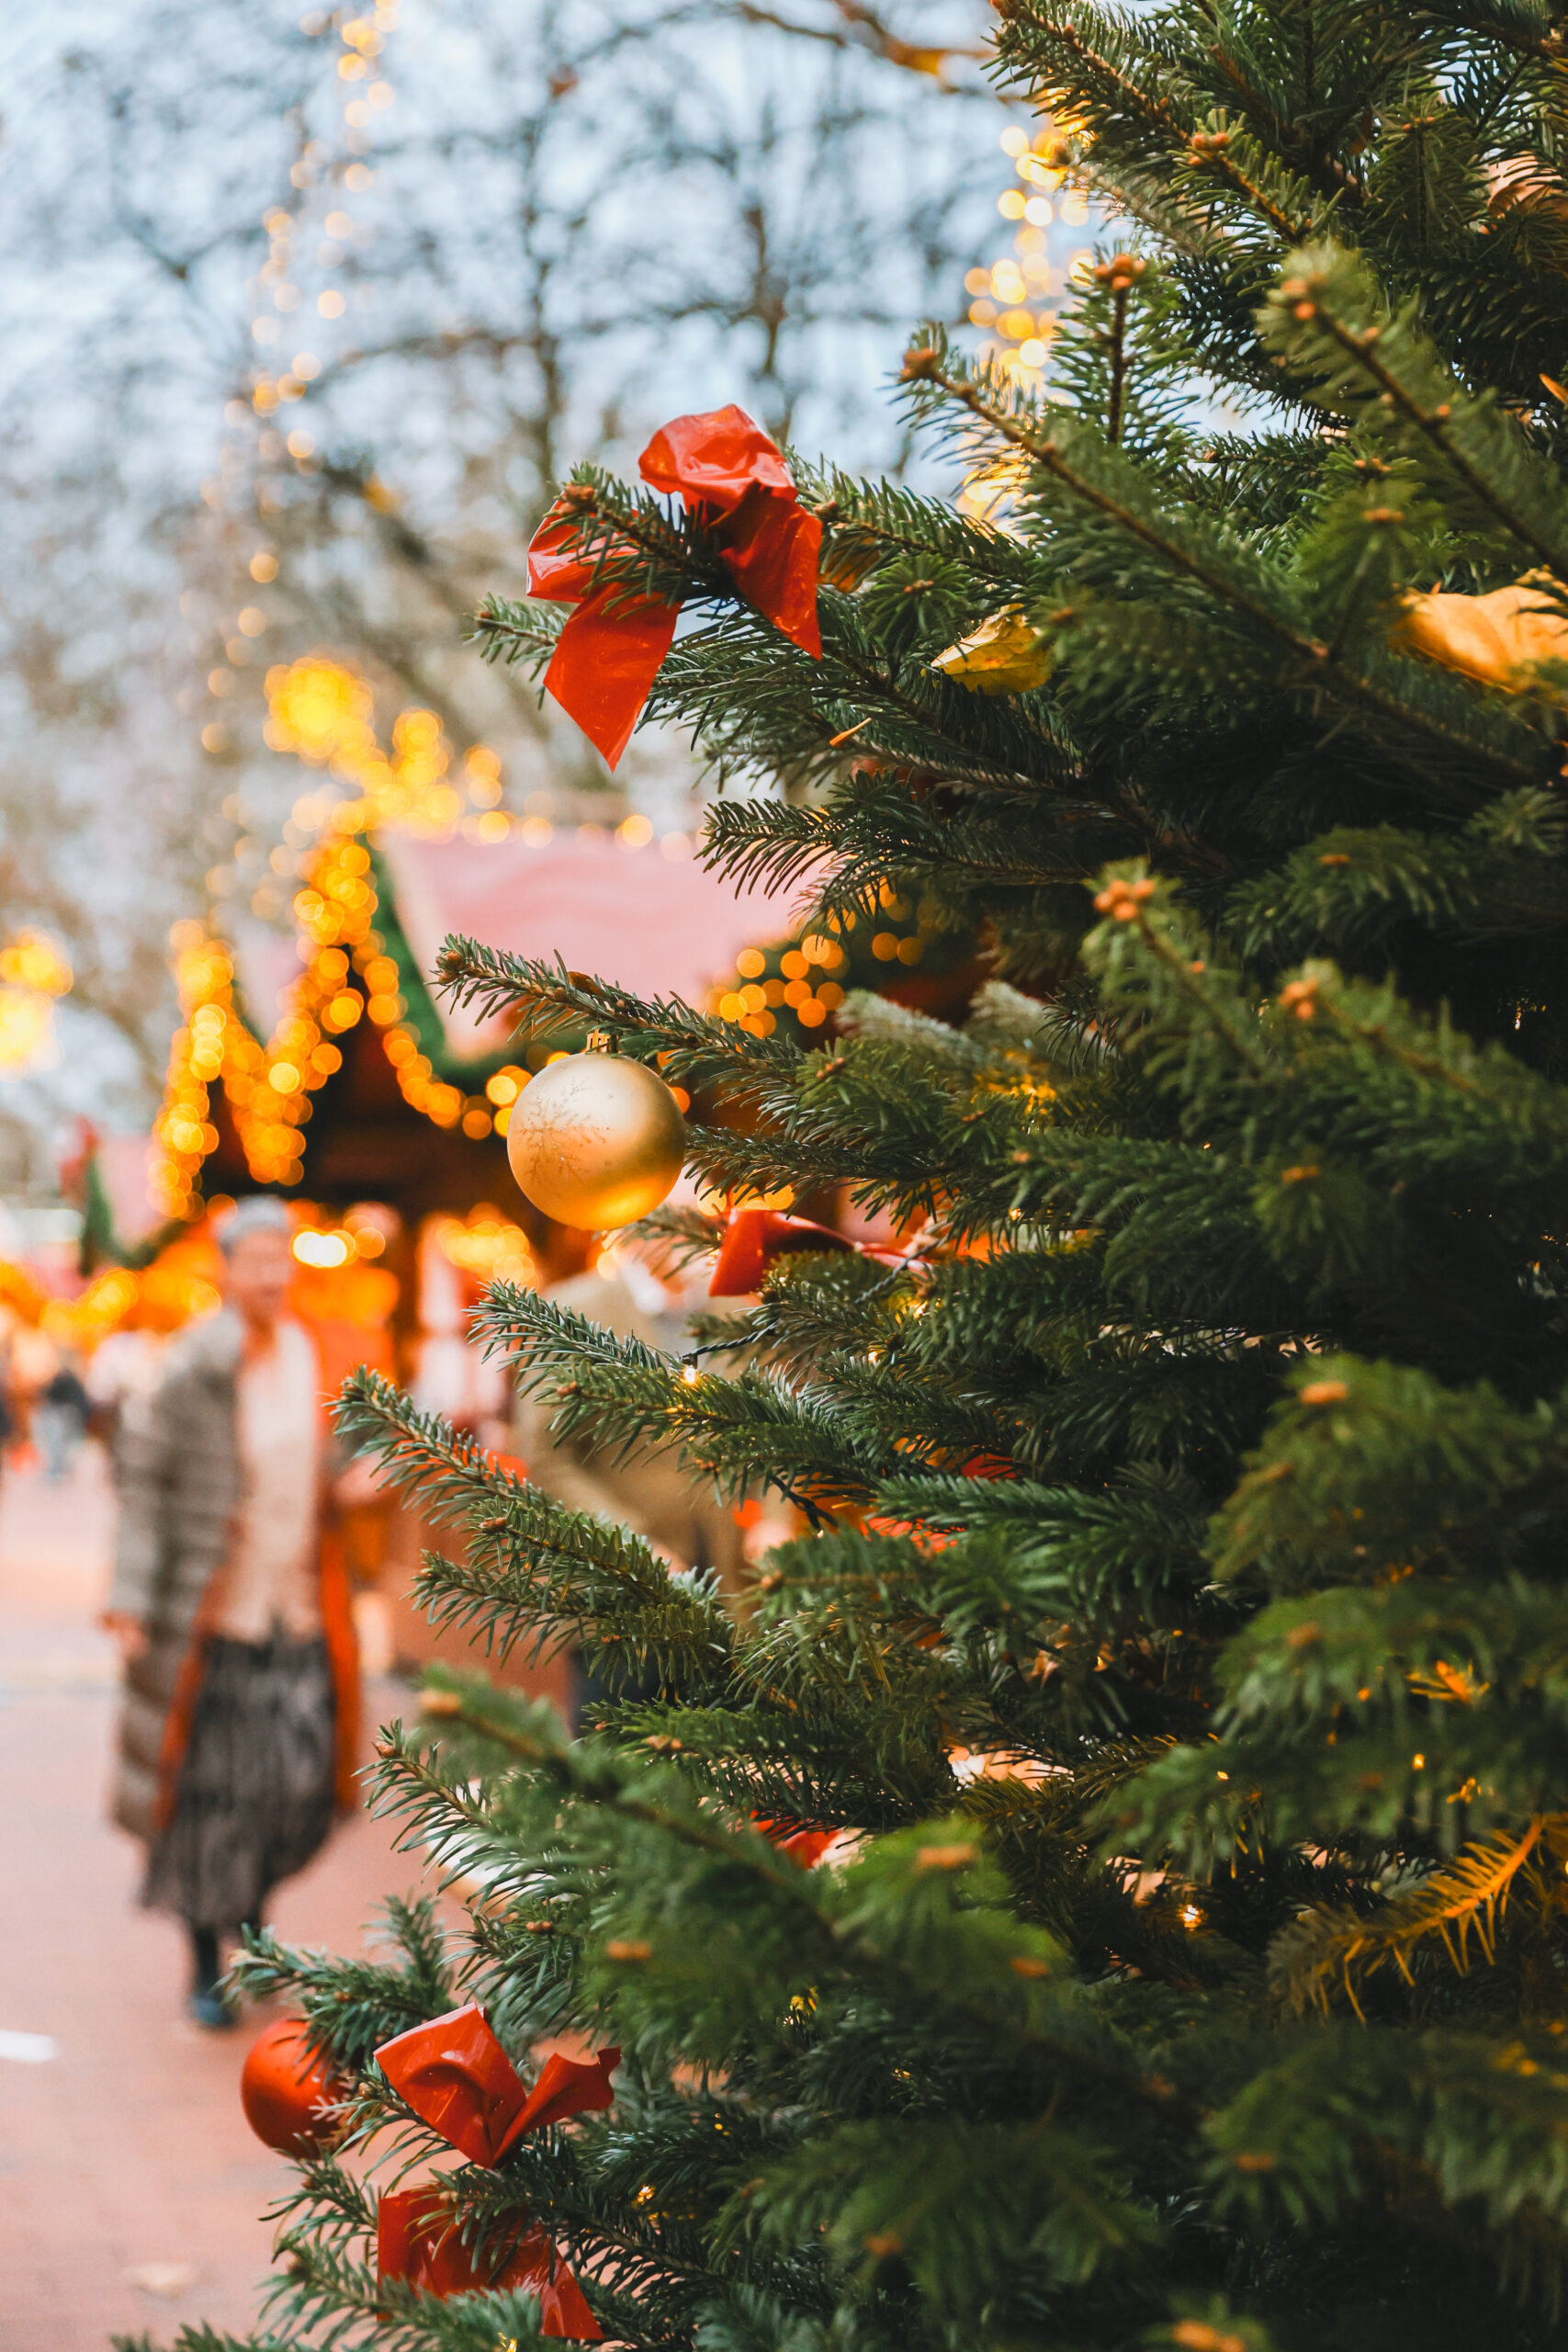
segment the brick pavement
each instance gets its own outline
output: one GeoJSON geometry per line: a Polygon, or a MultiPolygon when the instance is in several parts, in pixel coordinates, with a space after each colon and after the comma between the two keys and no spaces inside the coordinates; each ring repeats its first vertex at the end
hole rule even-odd
{"type": "MultiPolygon", "coordinates": [[[[184,1959],[178,1927],[135,1906],[139,1849],[102,1816],[114,1714],[114,1658],[94,1622],[106,1580],[111,1508],[98,1455],[89,1451],[66,1486],[50,1491],[36,1475],[8,1474],[0,1497],[0,1848],[6,1897],[0,1943],[0,2352],[104,2352],[111,2331],[147,2331],[166,2343],[180,2322],[201,2320],[241,2332],[255,2321],[271,2235],[259,2214],[289,2170],[250,2135],[237,2102],[237,2075],[250,2035],[204,2036],[181,2016],[184,1959]],[[5,2055],[5,2034],[51,2037],[58,2054],[39,2064],[5,2055]],[[148,2272],[171,2293],[153,2293],[128,2274],[148,2272]]],[[[342,1826],[313,1867],[277,1894],[277,1928],[294,1939],[354,1951],[380,1896],[414,1891],[419,1872],[378,1824],[357,1815],[342,1826]]],[[[402,1709],[400,1688],[385,1683],[368,1693],[371,1722],[402,1709]]]]}

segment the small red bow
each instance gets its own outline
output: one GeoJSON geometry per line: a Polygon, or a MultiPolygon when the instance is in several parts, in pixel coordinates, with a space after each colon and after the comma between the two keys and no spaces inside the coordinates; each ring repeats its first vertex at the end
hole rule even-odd
{"type": "Polygon", "coordinates": [[[610,2108],[615,2098],[610,2077],[620,2060],[619,2049],[604,2049],[588,2064],[553,2054],[546,2060],[533,2091],[527,2092],[477,2003],[471,2003],[381,2044],[375,2054],[389,2082],[414,2111],[472,2162],[493,2166],[526,2132],[587,2111],[610,2108]]]}
{"type": "Polygon", "coordinates": [[[785,1822],[753,1813],[751,1822],[778,1851],[787,1856],[805,1870],[812,1869],[839,1832],[800,1826],[791,1828],[785,1822]]]}
{"type": "MultiPolygon", "coordinates": [[[[638,460],[643,478],[658,492],[679,494],[719,536],[721,558],[742,596],[814,658],[821,658],[816,601],[821,522],[800,509],[796,488],[776,446],[741,410],[732,404],[719,411],[679,417],[656,433],[638,460]]],[[[545,677],[546,687],[591,738],[613,770],[619,761],[675,632],[678,605],[654,597],[619,598],[611,583],[592,587],[595,563],[575,552],[580,512],[563,499],[547,514],[528,548],[529,595],[579,605],[562,629],[545,677]]]]}
{"type": "Polygon", "coordinates": [[[440,2297],[514,2288],[532,2291],[539,2298],[541,2335],[592,2343],[604,2338],[573,2273],[559,2259],[547,2233],[536,2224],[505,2250],[491,2248],[479,2257],[461,2238],[449,2202],[441,2190],[427,2187],[382,2194],[378,2207],[378,2267],[380,2278],[404,2279],[420,2290],[440,2297]]]}
{"type": "Polygon", "coordinates": [[[757,1289],[769,1268],[781,1256],[796,1253],[852,1252],[886,1265],[899,1266],[915,1262],[908,1254],[870,1244],[854,1244],[836,1230],[813,1221],[763,1209],[741,1209],[732,1215],[719,1249],[709,1286],[710,1297],[747,1296],[757,1289]]]}

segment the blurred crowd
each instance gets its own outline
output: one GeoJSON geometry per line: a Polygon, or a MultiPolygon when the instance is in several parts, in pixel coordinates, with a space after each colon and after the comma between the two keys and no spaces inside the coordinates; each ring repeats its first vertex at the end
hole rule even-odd
{"type": "Polygon", "coordinates": [[[116,1426],[127,1394],[155,1380],[162,1342],[153,1332],[130,1330],[114,1334],[85,1358],[45,1333],[23,1329],[0,1338],[0,1465],[12,1469],[39,1468],[51,1486],[66,1480],[87,1437],[99,1439],[112,1455],[116,1426]]]}

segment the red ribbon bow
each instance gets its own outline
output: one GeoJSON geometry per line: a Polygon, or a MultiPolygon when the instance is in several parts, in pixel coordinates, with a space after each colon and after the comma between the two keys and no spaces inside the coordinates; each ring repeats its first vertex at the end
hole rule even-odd
{"type": "Polygon", "coordinates": [[[836,1230],[813,1221],[763,1209],[739,1209],[732,1215],[721,1243],[709,1285],[710,1297],[745,1296],[757,1290],[770,1267],[781,1256],[801,1252],[813,1253],[852,1252],[890,1267],[916,1262],[908,1254],[873,1244],[853,1243],[836,1230]]]}
{"type": "Polygon", "coordinates": [[[754,1813],[750,1817],[752,1823],[777,1850],[794,1860],[804,1870],[811,1870],[839,1833],[835,1831],[799,1826],[792,1827],[785,1822],[754,1813]]]}
{"type": "Polygon", "coordinates": [[[381,2044],[375,2054],[389,2080],[413,2111],[474,2163],[494,2166],[525,2132],[582,2112],[610,2108],[615,2098],[610,2076],[619,2063],[620,2050],[607,2047],[587,2064],[553,2054],[547,2058],[532,2093],[526,2090],[477,2003],[471,2003],[381,2044]]]}
{"type": "MultiPolygon", "coordinates": [[[[527,2092],[478,2004],[470,2003],[389,2041],[374,2053],[388,2079],[412,2110],[471,2161],[492,2167],[526,2132],[614,2104],[611,2076],[620,2061],[619,2049],[605,2048],[588,2064],[553,2054],[546,2060],[534,2088],[527,2092]]],[[[546,2230],[534,2225],[503,2254],[490,2253],[481,2263],[462,2239],[443,2192],[427,2186],[382,2196],[378,2213],[378,2257],[380,2276],[401,2278],[435,2296],[505,2288],[525,2288],[539,2297],[542,2335],[595,2343],[604,2336],[572,2273],[559,2258],[546,2230]]]]}
{"type": "Polygon", "coordinates": [[[505,2249],[491,2247],[479,2256],[461,2238],[447,2198],[440,2189],[426,2187],[382,2194],[378,2208],[378,2267],[380,2278],[404,2279],[417,2289],[438,2297],[516,2288],[535,2292],[540,2303],[540,2332],[543,2336],[587,2342],[602,2342],[603,2335],[574,2275],[559,2258],[546,2231],[535,2224],[505,2249]]]}
{"type": "MultiPolygon", "coordinates": [[[[737,406],[678,418],[656,433],[638,460],[643,479],[661,493],[679,493],[721,538],[721,558],[741,595],[813,658],[821,658],[816,605],[820,521],[800,510],[797,490],[775,444],[737,406]]],[[[673,638],[679,606],[657,598],[622,599],[614,612],[606,610],[618,593],[608,582],[593,589],[594,562],[575,552],[580,512],[563,499],[547,514],[528,548],[529,595],[579,605],[562,630],[544,680],[547,688],[615,768],[673,638]]]]}

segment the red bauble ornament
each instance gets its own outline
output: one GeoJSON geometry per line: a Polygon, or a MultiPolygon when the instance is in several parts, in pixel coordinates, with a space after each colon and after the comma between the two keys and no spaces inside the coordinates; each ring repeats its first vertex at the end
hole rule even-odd
{"type": "Polygon", "coordinates": [[[339,2119],[323,2111],[344,2098],[350,2086],[321,2052],[311,2047],[305,2019],[278,2019],[263,2030],[246,2057],[241,2076],[241,2098],[246,2118],[256,2135],[270,2147],[288,2154],[302,2155],[321,2152],[336,2135],[339,2119]]]}

